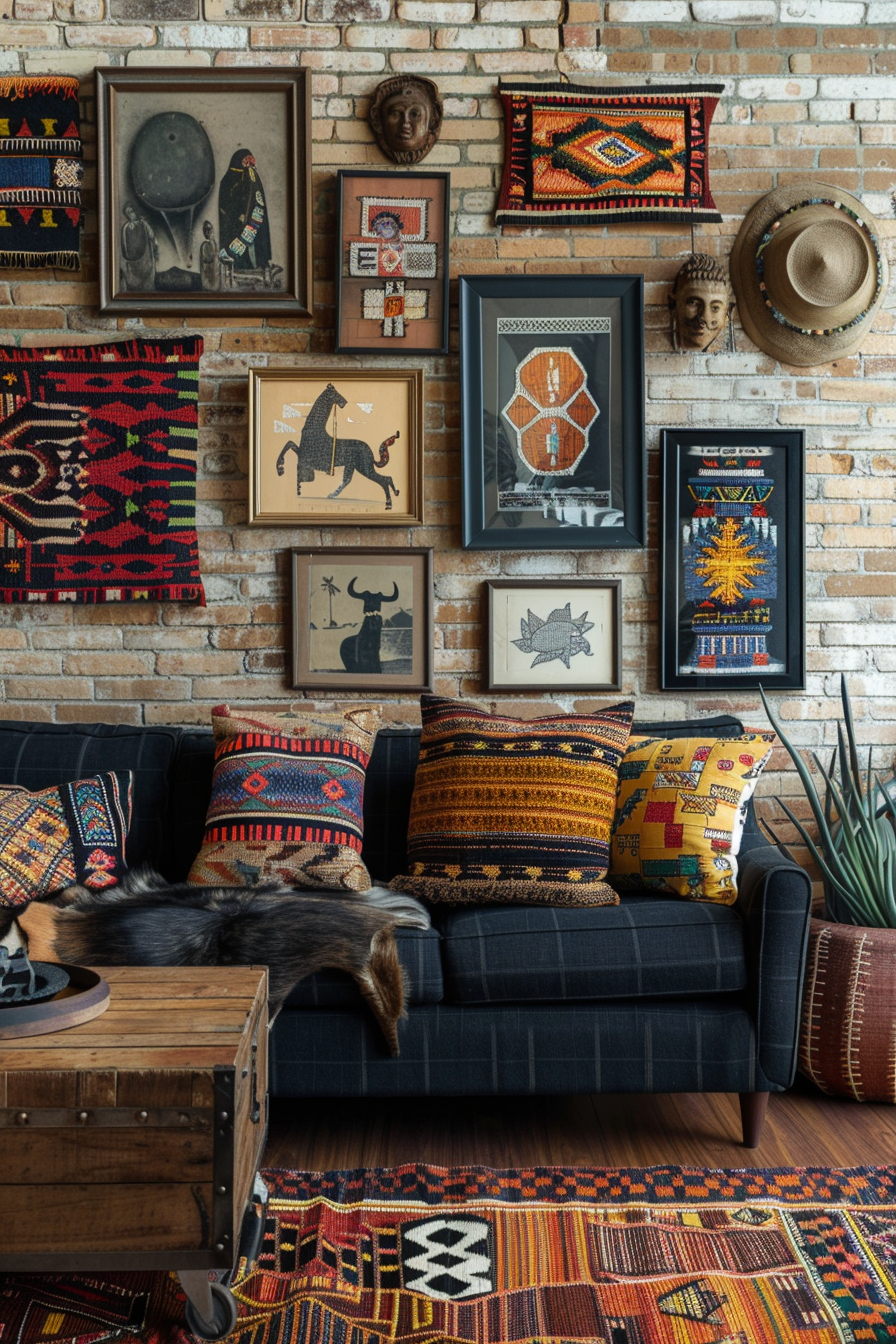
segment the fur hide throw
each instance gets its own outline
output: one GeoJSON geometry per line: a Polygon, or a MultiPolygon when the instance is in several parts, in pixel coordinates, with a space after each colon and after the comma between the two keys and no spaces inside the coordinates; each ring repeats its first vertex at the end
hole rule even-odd
{"type": "MultiPolygon", "coordinates": [[[[269,970],[269,1008],[272,1021],[297,981],[326,967],[346,971],[354,978],[382,1030],[392,1054],[398,1056],[397,1022],[405,1010],[404,988],[394,935],[395,927],[428,928],[430,917],[419,901],[376,886],[365,892],[303,892],[273,881],[250,888],[206,887],[172,884],[150,870],[128,872],[119,885],[98,892],[74,885],[48,900],[32,902],[26,909],[13,912],[31,960],[85,965],[171,966],[176,965],[266,965],[269,970]]],[[[0,928],[2,941],[12,920],[0,928]]]]}

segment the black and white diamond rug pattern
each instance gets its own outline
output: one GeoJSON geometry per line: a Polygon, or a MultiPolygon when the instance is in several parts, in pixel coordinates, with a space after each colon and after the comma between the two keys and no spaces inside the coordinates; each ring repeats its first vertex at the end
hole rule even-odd
{"type": "Polygon", "coordinates": [[[453,1300],[467,1298],[494,1291],[494,1260],[491,1241],[491,1225],[487,1219],[470,1216],[438,1216],[405,1226],[402,1230],[401,1257],[404,1288],[433,1298],[453,1300]]]}

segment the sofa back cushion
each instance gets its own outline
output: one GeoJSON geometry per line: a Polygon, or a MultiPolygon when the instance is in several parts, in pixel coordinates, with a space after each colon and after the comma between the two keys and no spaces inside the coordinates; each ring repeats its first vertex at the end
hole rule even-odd
{"type": "Polygon", "coordinates": [[[145,863],[157,866],[170,877],[165,859],[168,852],[169,778],[177,754],[181,730],[175,728],[98,724],[53,724],[7,721],[0,723],[0,784],[17,786],[34,792],[107,772],[131,772],[133,776],[132,811],[125,852],[129,868],[145,863]]]}

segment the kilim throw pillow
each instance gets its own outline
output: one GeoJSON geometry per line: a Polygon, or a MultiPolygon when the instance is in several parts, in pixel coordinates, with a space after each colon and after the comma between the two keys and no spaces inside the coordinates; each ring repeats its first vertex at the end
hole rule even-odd
{"type": "Polygon", "coordinates": [[[81,221],[82,145],[79,126],[79,81],[70,75],[0,75],[0,267],[57,267],[76,271],[80,266],[79,249],[81,221]]]}
{"type": "Polygon", "coordinates": [[[472,704],[426,695],[421,700],[423,728],[408,832],[408,871],[391,882],[392,888],[439,903],[526,902],[554,905],[615,905],[619,898],[604,881],[609,861],[609,843],[619,765],[629,736],[634,707],[631,701],[588,715],[561,714],[529,720],[491,714],[472,704]]]}
{"type": "Polygon", "coordinates": [[[97,890],[117,884],[126,869],[125,845],[131,814],[131,771],[111,772],[33,793],[15,786],[0,786],[0,908],[22,908],[34,900],[76,883],[97,890]]]}
{"type": "Polygon", "coordinates": [[[311,708],[304,714],[284,716],[254,711],[232,711],[224,704],[211,712],[217,742],[211,796],[202,846],[187,879],[193,885],[251,885],[273,877],[302,888],[362,891],[372,885],[361,855],[363,828],[363,793],[366,770],[379,723],[379,711],[371,706],[353,706],[340,713],[322,713],[311,708]]]}
{"type": "Polygon", "coordinates": [[[609,879],[617,889],[650,887],[691,899],[733,904],[736,899],[737,858],[748,804],[776,739],[773,732],[748,732],[730,739],[700,738],[661,739],[632,736],[620,768],[609,879]]]}
{"type": "Polygon", "coordinates": [[[171,340],[134,340],[86,347],[32,348],[0,347],[0,602],[96,603],[142,600],[205,601],[199,570],[195,518],[199,337],[171,340]]]}

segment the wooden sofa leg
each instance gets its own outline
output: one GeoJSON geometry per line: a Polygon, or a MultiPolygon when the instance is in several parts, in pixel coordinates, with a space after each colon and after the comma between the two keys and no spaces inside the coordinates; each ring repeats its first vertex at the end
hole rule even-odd
{"type": "Polygon", "coordinates": [[[760,1141],[768,1105],[769,1092],[740,1092],[739,1098],[743,1137],[743,1147],[754,1148],[758,1146],[760,1141]]]}

